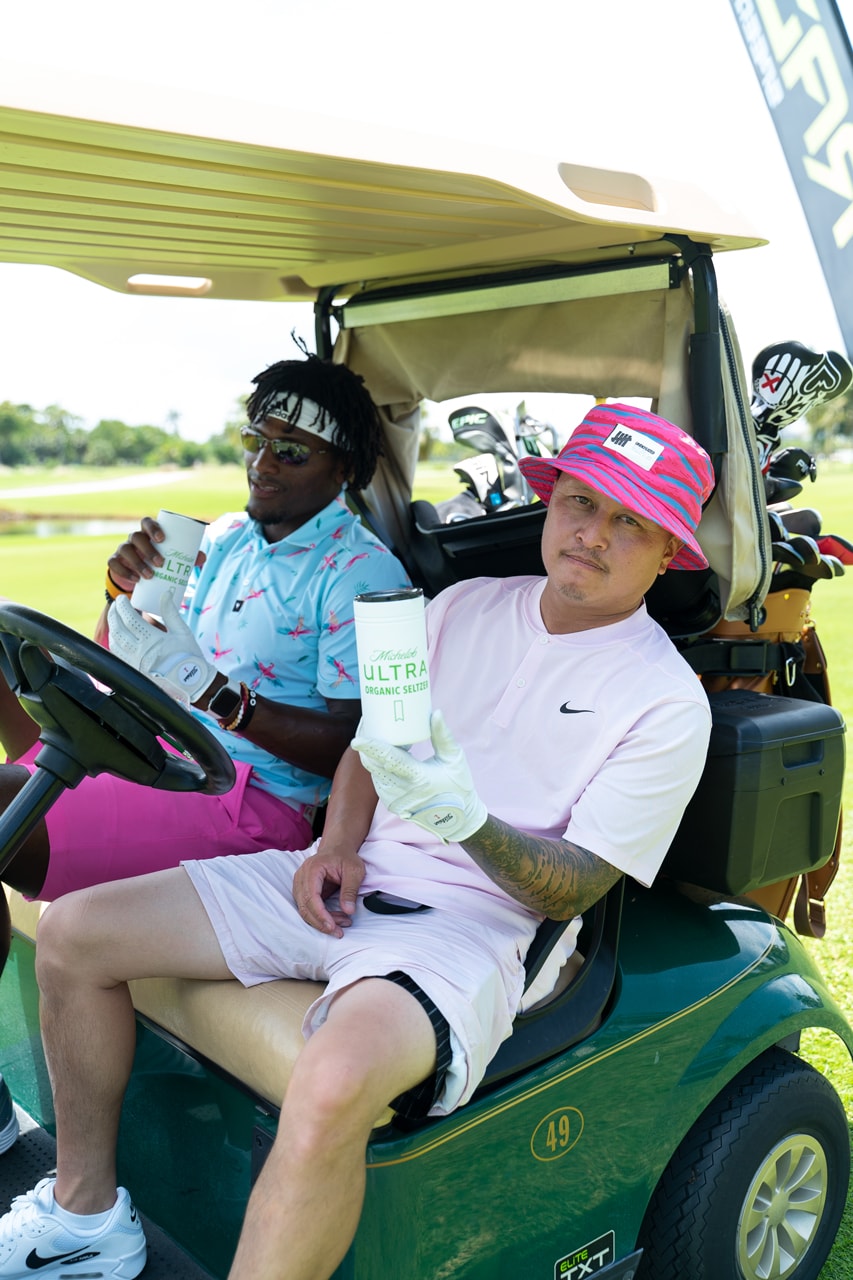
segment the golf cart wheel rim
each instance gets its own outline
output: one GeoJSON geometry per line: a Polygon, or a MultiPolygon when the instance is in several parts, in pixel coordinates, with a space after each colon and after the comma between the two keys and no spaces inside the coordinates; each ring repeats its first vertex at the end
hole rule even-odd
{"type": "Polygon", "coordinates": [[[813,1242],[824,1214],[828,1188],[828,1167],[824,1149],[817,1138],[809,1134],[796,1134],[786,1138],[772,1149],[756,1173],[745,1198],[738,1225],[737,1242],[740,1271],[746,1280],[782,1280],[793,1275],[813,1242]]]}

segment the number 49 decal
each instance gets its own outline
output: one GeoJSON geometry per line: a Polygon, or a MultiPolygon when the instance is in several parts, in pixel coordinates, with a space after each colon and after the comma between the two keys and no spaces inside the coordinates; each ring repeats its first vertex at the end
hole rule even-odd
{"type": "Polygon", "coordinates": [[[542,1161],[550,1161],[558,1159],[568,1153],[578,1141],[583,1131],[584,1123],[582,1113],[573,1107],[566,1107],[549,1113],[538,1124],[531,1138],[531,1152],[536,1159],[542,1161]]]}

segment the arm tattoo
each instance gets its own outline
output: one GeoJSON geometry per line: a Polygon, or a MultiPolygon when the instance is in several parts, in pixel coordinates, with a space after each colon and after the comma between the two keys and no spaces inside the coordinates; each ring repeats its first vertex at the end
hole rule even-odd
{"type": "Polygon", "coordinates": [[[462,843],[467,853],[509,895],[530,909],[555,919],[570,919],[588,909],[620,878],[622,872],[587,850],[566,840],[537,837],[518,830],[490,815],[483,827],[462,843]]]}

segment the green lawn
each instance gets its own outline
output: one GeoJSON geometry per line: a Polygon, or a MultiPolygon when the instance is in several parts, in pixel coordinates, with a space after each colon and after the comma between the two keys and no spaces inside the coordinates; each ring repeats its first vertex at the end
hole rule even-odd
{"type": "MultiPolygon", "coordinates": [[[[64,535],[48,538],[33,535],[31,523],[8,519],[13,514],[17,517],[62,519],[108,519],[126,522],[127,532],[138,526],[140,517],[166,507],[207,521],[228,510],[241,510],[245,502],[245,472],[236,465],[165,473],[166,484],[161,487],[120,489],[114,486],[134,473],[127,468],[106,472],[93,468],[64,468],[55,470],[0,472],[0,552],[2,568],[0,595],[46,612],[85,634],[90,634],[104,603],[103,584],[106,560],[123,538],[124,527],[107,535],[64,535]],[[4,491],[91,482],[103,484],[105,480],[115,482],[113,487],[93,493],[4,499],[4,491]]],[[[450,468],[425,467],[419,474],[414,495],[436,502],[457,492],[461,484],[450,468]]]]}
{"type": "MultiPolygon", "coordinates": [[[[847,821],[840,870],[827,900],[828,916],[827,936],[821,940],[806,940],[806,947],[823,970],[832,992],[849,1020],[853,1022],[853,934],[848,923],[853,919],[853,826],[847,821]]],[[[843,579],[818,582],[812,597],[813,615],[825,649],[833,699],[849,724],[853,719],[853,648],[850,641],[850,623],[853,618],[853,567],[843,579]]],[[[799,505],[813,505],[822,512],[824,532],[837,532],[853,541],[853,517],[849,493],[853,480],[853,467],[839,468],[819,477],[799,505]]],[[[853,1073],[846,1051],[833,1039],[811,1032],[803,1041],[803,1054],[828,1075],[844,1099],[853,1136],[853,1073]]],[[[851,1280],[853,1276],[853,1191],[833,1250],[821,1273],[821,1280],[851,1280]]],[[[853,780],[848,769],[844,792],[845,814],[853,814],[853,780]]]]}
{"type": "MultiPolygon", "coordinates": [[[[113,485],[104,493],[4,500],[4,490],[47,483],[67,484],[84,478],[79,471],[4,473],[0,476],[0,592],[7,597],[30,605],[89,635],[103,605],[103,581],[105,561],[120,539],[117,535],[36,537],[29,533],[17,533],[3,518],[4,510],[44,516],[112,517],[127,521],[129,530],[140,515],[165,506],[207,519],[225,510],[242,508],[245,490],[242,467],[187,470],[161,488],[121,489],[113,485]]],[[[853,932],[848,925],[853,913],[853,824],[848,824],[841,869],[828,901],[829,929],[826,939],[806,944],[825,974],[833,994],[853,1022],[853,932]]],[[[843,579],[817,582],[812,599],[812,611],[827,654],[834,701],[849,721],[853,715],[853,649],[849,634],[853,608],[853,568],[843,579]]],[[[824,532],[837,532],[853,540],[853,467],[823,465],[817,482],[803,494],[797,505],[814,505],[822,512],[824,532]]],[[[846,1054],[835,1042],[810,1033],[803,1051],[830,1076],[842,1096],[853,1123],[853,1072],[846,1054]]],[[[853,1200],[851,1196],[839,1238],[820,1280],[853,1280],[853,1200]]],[[[419,470],[415,495],[437,501],[459,491],[459,483],[449,464],[419,470]]],[[[845,809],[853,813],[853,786],[848,775],[845,787],[845,809]]],[[[108,478],[116,482],[129,472],[114,472],[108,478]]]]}
{"type": "MultiPolygon", "coordinates": [[[[853,913],[853,826],[848,818],[843,841],[840,871],[827,899],[828,929],[824,940],[806,940],[806,946],[826,976],[829,987],[848,1019],[853,1023],[853,931],[849,928],[853,913]]],[[[825,648],[833,701],[841,710],[848,724],[853,722],[853,647],[850,640],[850,624],[853,619],[853,568],[841,579],[819,582],[812,595],[812,608],[818,632],[825,648]]],[[[853,467],[836,467],[826,474],[826,467],[798,505],[812,505],[822,512],[824,532],[837,532],[853,542],[853,506],[849,496],[853,478],[853,467]]],[[[853,1137],[853,1073],[846,1051],[832,1038],[811,1032],[803,1041],[803,1054],[830,1077],[844,1100],[853,1137]]],[[[851,1280],[853,1276],[853,1193],[851,1189],[844,1218],[832,1252],[821,1273],[821,1280],[851,1280]]],[[[844,790],[844,810],[847,815],[853,814],[853,779],[848,768],[844,790]]]]}

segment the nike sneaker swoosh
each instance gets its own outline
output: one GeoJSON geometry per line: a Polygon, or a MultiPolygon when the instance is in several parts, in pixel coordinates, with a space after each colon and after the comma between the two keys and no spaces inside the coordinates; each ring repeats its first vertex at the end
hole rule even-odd
{"type": "Polygon", "coordinates": [[[34,1248],[25,1260],[27,1268],[35,1271],[45,1266],[65,1261],[84,1261],[99,1256],[99,1250],[87,1250],[79,1248],[70,1252],[43,1258],[34,1248]]]}

